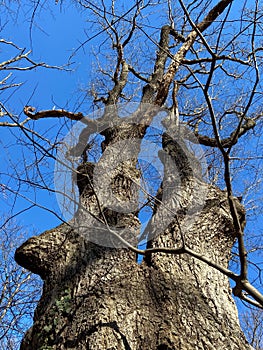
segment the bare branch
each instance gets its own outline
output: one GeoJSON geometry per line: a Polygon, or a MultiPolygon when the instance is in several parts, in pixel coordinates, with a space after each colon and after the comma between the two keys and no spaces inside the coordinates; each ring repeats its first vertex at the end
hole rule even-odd
{"type": "MultiPolygon", "coordinates": [[[[185,44],[184,42],[178,52],[173,56],[173,60],[169,66],[167,71],[163,77],[155,99],[155,103],[160,106],[164,103],[167,98],[170,86],[174,78],[174,77],[187,53],[190,49],[195,41],[198,35],[198,31],[202,32],[208,28],[213,22],[225,9],[230,3],[231,5],[232,0],[221,0],[208,14],[203,21],[196,25],[197,30],[193,29],[186,39],[185,44]]],[[[182,1],[180,0],[181,5],[182,1]]]]}
{"type": "Polygon", "coordinates": [[[35,108],[30,106],[26,106],[25,105],[24,110],[25,115],[29,117],[30,119],[35,120],[46,118],[60,118],[65,117],[71,120],[79,121],[80,120],[84,118],[84,116],[81,112],[75,113],[69,112],[65,110],[61,109],[62,110],[46,110],[33,113],[32,114],[32,110],[35,110],[35,108]]]}

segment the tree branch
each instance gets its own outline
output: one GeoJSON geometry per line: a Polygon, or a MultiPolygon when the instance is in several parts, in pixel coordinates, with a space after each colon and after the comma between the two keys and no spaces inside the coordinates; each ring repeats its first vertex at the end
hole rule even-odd
{"type": "MultiPolygon", "coordinates": [[[[155,104],[162,106],[166,100],[169,92],[169,88],[173,80],[176,73],[181,65],[183,60],[195,41],[198,35],[198,31],[202,32],[208,28],[213,22],[225,9],[233,0],[221,0],[208,14],[203,21],[196,25],[196,29],[193,29],[189,35],[187,36],[186,40],[178,51],[173,57],[173,59],[166,73],[163,77],[158,89],[156,98],[155,99],[155,104]]],[[[180,0],[180,4],[182,1],[180,0]]]]}

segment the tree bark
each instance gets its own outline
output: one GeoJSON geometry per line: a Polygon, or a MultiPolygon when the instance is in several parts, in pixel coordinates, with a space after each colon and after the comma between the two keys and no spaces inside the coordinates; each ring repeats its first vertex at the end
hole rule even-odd
{"type": "MultiPolygon", "coordinates": [[[[21,350],[75,349],[106,350],[137,349],[251,349],[240,329],[236,307],[232,298],[228,278],[216,269],[201,261],[186,254],[174,255],[162,253],[150,253],[140,265],[136,261],[136,254],[125,248],[114,248],[100,246],[89,241],[88,237],[92,234],[92,228],[87,228],[84,234],[65,223],[36,237],[31,238],[17,249],[15,258],[18,263],[33,272],[39,274],[44,281],[43,293],[35,313],[33,326],[27,333],[21,346],[21,350]]],[[[197,179],[200,191],[207,191],[205,206],[198,213],[198,219],[190,226],[191,213],[186,214],[193,185],[193,175],[177,144],[164,135],[163,149],[177,164],[183,186],[176,205],[180,205],[181,211],[161,234],[152,237],[148,247],[180,247],[183,239],[185,245],[224,267],[228,266],[231,250],[236,239],[226,193],[197,179]]],[[[136,213],[119,213],[99,207],[92,187],[94,163],[86,163],[78,169],[77,183],[79,187],[81,205],[97,216],[121,227],[131,227],[135,246],[140,223],[136,213]]],[[[132,179],[138,179],[140,175],[136,166],[136,162],[138,150],[134,150],[134,160],[128,161],[117,170],[112,186],[121,199],[122,195],[130,196],[132,188],[132,179]]],[[[132,125],[124,127],[110,128],[104,132],[104,149],[118,140],[125,140],[136,136],[142,139],[146,127],[139,126],[136,131],[132,125]]],[[[175,181],[167,169],[163,181],[175,181]]],[[[244,220],[244,211],[241,205],[237,203],[241,220],[244,220]]],[[[165,167],[166,161],[165,155],[160,155],[165,167]]],[[[159,191],[161,201],[165,194],[159,191]]],[[[83,218],[78,210],[79,219],[83,218]]],[[[198,211],[198,198],[196,205],[198,211]]]]}

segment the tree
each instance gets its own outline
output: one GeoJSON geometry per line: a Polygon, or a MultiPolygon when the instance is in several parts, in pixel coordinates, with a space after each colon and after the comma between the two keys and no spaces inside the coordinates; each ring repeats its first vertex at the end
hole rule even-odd
{"type": "MultiPolygon", "coordinates": [[[[259,142],[252,133],[259,132],[262,117],[260,85],[261,15],[259,1],[242,8],[237,18],[234,0],[187,2],[179,1],[175,4],[137,1],[128,8],[117,8],[113,0],[109,6],[103,1],[97,5],[84,0],[81,5],[103,28],[103,33],[110,38],[115,60],[109,54],[109,61],[100,61],[99,72],[102,77],[100,86],[93,84],[89,90],[94,104],[100,108],[93,119],[83,114],[62,109],[38,111],[35,107],[25,106],[24,112],[29,122],[49,118],[61,118],[81,122],[83,126],[77,133],[77,142],[65,140],[57,160],[61,173],[66,169],[71,170],[79,191],[79,204],[73,218],[57,227],[27,241],[16,251],[16,262],[40,276],[44,281],[43,294],[35,313],[34,324],[24,339],[20,349],[170,349],[214,348],[231,349],[250,349],[240,329],[236,310],[229,285],[229,278],[234,284],[232,294],[257,307],[263,306],[263,294],[248,281],[248,263],[244,237],[245,217],[244,207],[234,195],[239,187],[243,193],[243,183],[233,181],[233,176],[239,173],[248,174],[251,165],[240,167],[241,157],[247,157],[246,142],[259,142]],[[163,166],[163,175],[160,181],[155,181],[151,189],[143,187],[142,183],[155,176],[154,169],[139,160],[144,141],[153,140],[159,147],[158,158],[163,166]],[[154,31],[144,23],[144,14],[152,9],[166,11],[167,15],[160,24],[159,37],[156,42],[154,31]],[[150,219],[140,237],[141,220],[148,206],[150,211],[150,219]],[[197,143],[206,147],[206,156],[210,163],[206,170],[197,143]],[[150,40],[134,52],[130,47],[142,42],[139,37],[141,33],[150,40]],[[238,269],[229,269],[231,251],[238,260],[238,269]],[[155,58],[152,50],[146,50],[147,44],[158,48],[155,58]],[[147,241],[145,249],[137,248],[143,238],[147,241]],[[137,254],[144,255],[143,263],[137,264],[137,254]],[[204,180],[204,172],[217,186],[204,180]],[[76,168],[75,158],[82,159],[76,168]],[[161,117],[161,122],[156,128],[156,120],[161,117]],[[137,105],[129,101],[140,101],[137,105]]],[[[28,132],[26,137],[42,156],[52,157],[56,140],[46,148],[28,132]]],[[[76,204],[77,200],[62,187],[63,198],[76,204]]],[[[103,40],[99,51],[104,54],[105,44],[103,40]]],[[[24,128],[24,124],[18,123],[18,127],[24,128]]]]}
{"type": "Polygon", "coordinates": [[[37,276],[30,273],[16,264],[13,257],[16,247],[23,242],[26,238],[25,232],[23,232],[21,227],[14,222],[10,223],[10,220],[4,219],[1,227],[0,250],[1,265],[0,274],[1,283],[0,288],[0,318],[1,322],[0,329],[0,350],[11,350],[18,349],[25,332],[25,328],[32,326],[32,318],[37,301],[38,301],[41,289],[41,282],[37,276]]]}

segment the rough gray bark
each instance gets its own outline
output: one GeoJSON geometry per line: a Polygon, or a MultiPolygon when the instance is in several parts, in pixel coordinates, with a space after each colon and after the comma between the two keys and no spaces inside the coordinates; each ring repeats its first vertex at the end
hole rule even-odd
{"type": "MultiPolygon", "coordinates": [[[[67,224],[63,224],[58,227],[28,240],[16,252],[16,261],[33,272],[39,274],[44,281],[43,295],[35,312],[33,327],[28,331],[21,346],[21,350],[76,349],[126,349],[246,349],[250,348],[239,327],[237,311],[231,295],[228,278],[215,269],[200,261],[187,255],[172,255],[161,253],[149,254],[141,265],[137,264],[135,253],[123,248],[107,248],[91,243],[67,224]]],[[[194,224],[185,231],[184,239],[187,246],[225,267],[228,265],[231,249],[235,240],[235,235],[226,193],[199,180],[199,187],[208,189],[206,203],[194,224]]],[[[152,239],[150,243],[151,247],[179,247],[182,239],[181,227],[187,227],[188,218],[184,213],[187,208],[192,184],[193,174],[189,171],[183,157],[173,154],[177,144],[169,142],[164,135],[163,148],[177,163],[184,185],[184,189],[179,200],[182,211],[162,234],[152,239]]],[[[97,215],[101,215],[92,188],[92,177],[93,165],[87,162],[80,170],[77,180],[81,194],[81,204],[97,215]]],[[[131,161],[127,166],[129,170],[129,177],[121,168],[112,185],[121,197],[125,192],[128,197],[131,189],[130,177],[137,178],[136,162],[131,161]]],[[[107,219],[123,226],[128,224],[134,228],[135,236],[139,226],[139,221],[135,214],[121,214],[105,210],[104,214],[107,219]]],[[[106,130],[104,148],[116,140],[128,138],[131,133],[129,127],[106,130]]],[[[237,204],[241,220],[244,220],[244,211],[240,204],[237,204]]],[[[137,133],[142,136],[144,131],[138,127],[137,133]]],[[[167,181],[174,181],[167,173],[167,181]]]]}

